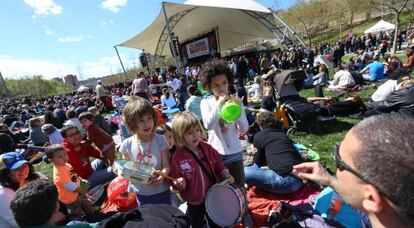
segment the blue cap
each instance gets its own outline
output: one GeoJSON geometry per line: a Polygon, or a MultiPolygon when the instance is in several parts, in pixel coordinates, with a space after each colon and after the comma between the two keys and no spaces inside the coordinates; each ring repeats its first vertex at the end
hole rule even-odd
{"type": "Polygon", "coordinates": [[[17,152],[10,152],[0,155],[0,170],[7,169],[8,169],[12,170],[20,168],[22,165],[28,163],[27,159],[26,161],[24,157],[24,156],[17,152]]]}

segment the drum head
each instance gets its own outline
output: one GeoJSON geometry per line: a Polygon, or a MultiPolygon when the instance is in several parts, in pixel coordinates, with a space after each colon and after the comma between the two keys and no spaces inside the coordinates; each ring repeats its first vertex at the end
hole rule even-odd
{"type": "Polygon", "coordinates": [[[206,198],[206,210],[209,216],[213,221],[215,223],[220,226],[230,226],[236,223],[240,216],[241,212],[240,205],[240,201],[238,197],[234,191],[229,186],[225,185],[214,185],[209,191],[206,198]]]}

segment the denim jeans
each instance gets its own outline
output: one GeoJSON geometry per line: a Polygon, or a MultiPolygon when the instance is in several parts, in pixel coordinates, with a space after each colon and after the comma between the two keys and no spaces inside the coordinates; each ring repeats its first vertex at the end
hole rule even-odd
{"type": "Polygon", "coordinates": [[[91,187],[89,188],[92,188],[98,185],[114,179],[116,176],[112,169],[112,167],[108,167],[103,160],[97,159],[95,159],[91,164],[93,170],[94,170],[92,174],[87,178],[91,187]]]}
{"type": "Polygon", "coordinates": [[[245,177],[245,182],[250,185],[252,185],[264,190],[276,193],[286,194],[295,192],[299,189],[304,185],[302,181],[297,177],[292,174],[279,175],[272,170],[268,169],[262,169],[255,164],[244,167],[245,177]]]}
{"type": "Polygon", "coordinates": [[[171,193],[169,189],[168,190],[157,194],[151,195],[140,195],[140,194],[136,192],[137,198],[137,202],[139,206],[141,206],[147,204],[166,204],[171,205],[172,201],[171,200],[171,193]]]}

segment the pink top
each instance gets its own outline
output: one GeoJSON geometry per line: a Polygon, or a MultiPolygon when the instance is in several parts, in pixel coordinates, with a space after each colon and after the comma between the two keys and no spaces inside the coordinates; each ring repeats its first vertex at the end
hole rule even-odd
{"type": "Polygon", "coordinates": [[[148,84],[145,78],[138,78],[133,81],[133,94],[135,94],[139,92],[143,92],[147,93],[149,88],[148,85],[148,84]]]}

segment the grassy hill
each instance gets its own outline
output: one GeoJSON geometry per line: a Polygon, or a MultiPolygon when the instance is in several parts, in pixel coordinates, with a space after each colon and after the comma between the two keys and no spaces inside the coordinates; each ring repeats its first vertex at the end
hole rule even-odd
{"type": "MultiPolygon", "coordinates": [[[[342,26],[342,31],[341,35],[339,34],[340,30],[339,26],[334,27],[336,28],[331,28],[321,32],[323,34],[315,34],[312,40],[312,44],[317,44],[323,42],[334,42],[346,36],[347,31],[350,29],[345,27],[347,26],[342,26]]],[[[358,36],[363,35],[365,30],[372,26],[376,23],[382,18],[379,17],[369,19],[368,20],[357,23],[352,27],[352,31],[354,36],[358,36]]],[[[401,23],[400,28],[406,29],[408,25],[412,12],[407,10],[401,13],[401,23]]],[[[389,22],[395,24],[395,18],[394,14],[384,15],[384,20],[389,22]]]]}

